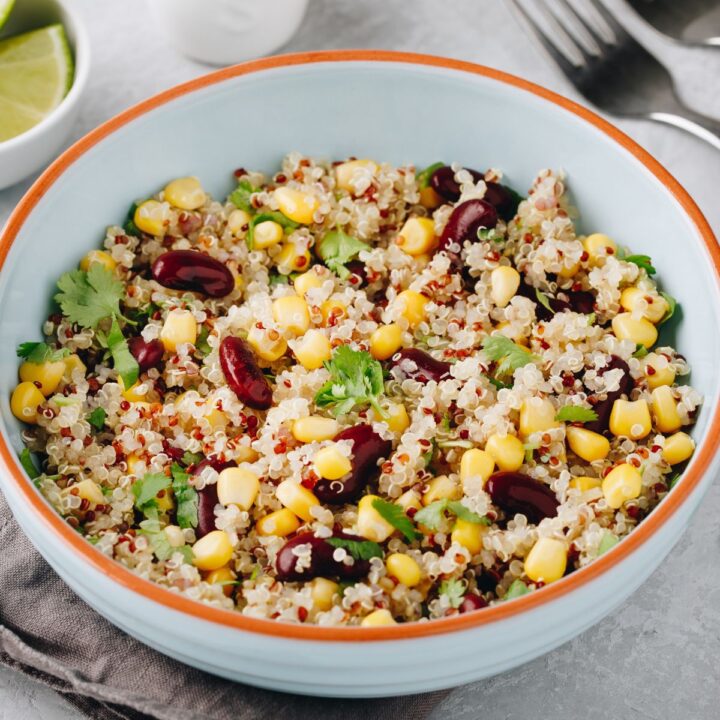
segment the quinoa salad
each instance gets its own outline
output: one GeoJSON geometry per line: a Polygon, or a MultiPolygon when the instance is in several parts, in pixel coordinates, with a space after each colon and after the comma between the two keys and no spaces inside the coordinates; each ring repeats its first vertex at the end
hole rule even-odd
{"type": "Polygon", "coordinates": [[[41,328],[45,339],[20,344],[19,382],[10,399],[13,413],[24,425],[21,464],[59,514],[101,552],[143,578],[195,600],[249,616],[296,623],[373,626],[429,620],[470,612],[532,592],[592,562],[634,529],[671,490],[695,448],[688,432],[703,398],[682,379],[690,372],[684,356],[658,340],[659,327],[676,311],[676,301],[655,286],[653,260],[600,233],[579,235],[562,173],[543,169],[524,196],[507,186],[499,170],[478,171],[439,162],[424,169],[364,159],[329,162],[291,153],[272,177],[241,168],[234,172],[236,187],[225,201],[213,199],[194,176],[175,179],[154,196],[134,203],[124,224],[108,227],[104,242],[58,279],[54,312],[41,328]]]}

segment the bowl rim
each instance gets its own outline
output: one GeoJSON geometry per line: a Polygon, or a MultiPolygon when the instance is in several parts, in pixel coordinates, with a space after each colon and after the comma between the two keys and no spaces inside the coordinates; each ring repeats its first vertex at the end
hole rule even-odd
{"type": "MultiPolygon", "coordinates": [[[[60,517],[28,479],[4,436],[0,433],[0,456],[22,498],[57,537],[97,570],[142,598],[189,616],[236,630],[283,639],[341,642],[393,641],[421,638],[476,628],[512,618],[564,597],[590,583],[627,558],[654,535],[687,501],[720,451],[706,440],[698,449],[692,465],[676,488],[618,545],[585,567],[534,593],[472,613],[460,614],[427,622],[413,622],[374,628],[293,624],[246,616],[236,611],[212,607],[169,590],[138,576],[88,543],[60,517]]],[[[173,100],[236,77],[274,69],[323,63],[393,63],[443,69],[476,75],[522,90],[547,101],[592,125],[633,155],[675,198],[699,234],[711,259],[716,283],[720,286],[720,246],[703,214],[684,188],[654,157],[616,127],[582,105],[524,79],[495,69],[464,61],[429,55],[379,50],[334,50],[298,53],[259,59],[212,72],[166,90],[129,108],[95,128],[64,152],[33,184],[13,211],[0,237],[0,271],[4,266],[9,250],[28,216],[46,192],[70,166],[95,145],[128,123],[173,100]]],[[[706,439],[720,435],[720,406],[716,405],[706,431],[706,439]]]]}

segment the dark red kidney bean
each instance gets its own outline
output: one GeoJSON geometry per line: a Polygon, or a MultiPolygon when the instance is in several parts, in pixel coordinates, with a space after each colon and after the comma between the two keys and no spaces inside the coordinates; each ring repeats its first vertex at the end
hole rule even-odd
{"type": "MultiPolygon", "coordinates": [[[[208,534],[216,529],[214,509],[218,502],[217,484],[213,483],[204,487],[198,491],[198,523],[195,529],[195,534],[198,539],[208,534]]],[[[206,467],[210,466],[218,472],[228,467],[232,467],[236,466],[236,462],[220,462],[213,458],[209,458],[202,461],[193,467],[192,472],[193,476],[199,475],[206,467]]]]}
{"type": "Polygon", "coordinates": [[[249,345],[241,338],[228,336],[221,342],[219,350],[220,364],[229,387],[234,391],[240,400],[250,407],[261,410],[266,410],[272,406],[272,389],[267,379],[258,365],[253,352],[249,345]]]}
{"type": "Polygon", "coordinates": [[[569,303],[570,307],[574,312],[584,314],[590,314],[594,312],[595,308],[595,297],[590,291],[571,291],[566,293],[569,299],[569,303]]]}
{"type": "Polygon", "coordinates": [[[531,300],[536,304],[536,316],[538,320],[547,321],[551,319],[554,314],[566,311],[571,311],[583,314],[590,314],[594,312],[595,298],[591,292],[585,291],[561,291],[567,300],[556,297],[548,297],[549,304],[552,309],[552,311],[539,302],[535,288],[522,281],[518,290],[518,294],[531,300]]]}
{"type": "Polygon", "coordinates": [[[446,362],[438,360],[422,350],[415,348],[404,348],[399,351],[390,359],[390,368],[399,367],[405,378],[409,378],[425,384],[431,380],[439,381],[449,377],[451,365],[446,362]]]}
{"type": "MultiPolygon", "coordinates": [[[[318,538],[311,531],[296,536],[288,541],[277,553],[275,563],[277,578],[282,581],[306,581],[318,577],[337,577],[341,579],[357,579],[364,576],[369,572],[370,566],[369,560],[355,560],[351,566],[334,560],[333,555],[335,548],[323,538],[318,538]],[[294,554],[294,549],[303,544],[310,545],[311,550],[309,566],[297,569],[298,557],[294,554]]],[[[333,537],[361,541],[365,539],[345,533],[336,533],[333,537]]]]}
{"type": "Polygon", "coordinates": [[[485,183],[487,187],[484,199],[493,205],[502,219],[508,222],[516,215],[521,198],[513,190],[506,186],[495,182],[489,181],[485,183]]]}
{"type": "Polygon", "coordinates": [[[511,471],[503,471],[492,474],[486,484],[485,489],[489,493],[493,503],[510,516],[520,513],[526,516],[529,522],[536,524],[546,517],[554,517],[557,512],[558,502],[554,492],[545,484],[523,473],[511,471]]]}
{"type": "Polygon", "coordinates": [[[458,253],[466,240],[477,241],[477,233],[480,228],[494,228],[497,223],[498,215],[494,206],[484,200],[476,199],[471,199],[455,207],[444,228],[439,242],[438,249],[458,253]]]}
{"type": "MultiPolygon", "coordinates": [[[[435,191],[439,195],[444,199],[450,202],[454,202],[458,200],[461,194],[460,186],[454,179],[455,171],[449,166],[443,166],[434,172],[430,179],[430,185],[435,191]]],[[[475,183],[484,179],[484,174],[472,169],[466,168],[464,169],[470,173],[475,183]]]]}
{"type": "Polygon", "coordinates": [[[151,269],[153,278],[163,286],[172,289],[193,291],[202,293],[210,297],[222,297],[230,293],[236,284],[231,272],[224,264],[204,253],[192,250],[171,250],[159,256],[153,264],[151,269]]]}
{"type": "Polygon", "coordinates": [[[601,375],[610,370],[619,369],[623,371],[618,390],[607,393],[606,398],[593,405],[593,409],[598,416],[596,420],[583,424],[585,428],[594,432],[605,434],[609,433],[609,423],[613,405],[615,401],[625,395],[629,396],[635,384],[630,374],[629,368],[626,362],[617,356],[612,355],[608,365],[597,371],[601,375]]]}
{"type": "Polygon", "coordinates": [[[320,501],[332,504],[342,504],[355,499],[380,472],[378,462],[389,457],[392,451],[392,445],[390,441],[384,440],[367,424],[359,424],[343,430],[334,437],[334,441],[349,440],[353,441],[352,452],[351,471],[344,480],[333,480],[321,479],[315,484],[313,491],[320,501]]]}
{"type": "Polygon", "coordinates": [[[128,346],[131,353],[139,365],[140,372],[144,372],[151,368],[158,367],[162,364],[164,349],[162,342],[158,339],[154,339],[148,342],[144,340],[141,336],[137,336],[128,339],[128,346]]]}
{"type": "Polygon", "coordinates": [[[367,283],[367,272],[365,264],[359,260],[352,260],[346,264],[346,267],[351,273],[348,279],[348,282],[357,288],[364,287],[367,283]]]}
{"type": "Polygon", "coordinates": [[[474,593],[467,593],[464,597],[458,609],[461,614],[481,609],[487,607],[488,605],[487,601],[482,597],[474,593]]]}

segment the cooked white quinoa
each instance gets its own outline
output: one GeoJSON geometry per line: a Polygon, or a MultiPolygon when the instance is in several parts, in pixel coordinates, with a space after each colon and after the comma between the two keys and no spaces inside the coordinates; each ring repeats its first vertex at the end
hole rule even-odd
{"type": "MultiPolygon", "coordinates": [[[[106,350],[110,318],[91,328],[57,312],[42,327],[50,348],[23,363],[11,407],[27,425],[23,439],[43,464],[35,484],[64,518],[99,550],[141,576],[188,597],[254,617],[328,625],[375,625],[437,618],[477,609],[535,589],[589,563],[629,532],[662,500],[694,446],[681,429],[692,422],[702,398],[692,387],[675,382],[690,371],[683,357],[666,345],[644,348],[674,303],[654,286],[651,263],[601,235],[578,236],[560,172],[542,170],[516,211],[459,244],[437,248],[451,214],[466,201],[486,198],[487,182],[502,182],[499,170],[474,175],[457,165],[442,170],[456,185],[461,196],[443,200],[414,168],[367,162],[327,163],[292,153],[274,177],[238,169],[236,203],[212,200],[192,178],[176,182],[134,211],[134,223],[108,228],[101,253],[92,252],[81,267],[98,263],[123,284],[118,319],[125,339],[140,334],[146,343],[161,338],[165,351],[130,390],[125,390],[106,350]],[[332,463],[353,460],[353,441],[300,441],[297,421],[310,416],[336,419],[335,432],[365,423],[393,448],[354,499],[341,504],[311,501],[323,468],[321,449],[332,463]],[[349,410],[314,400],[331,377],[332,361],[321,367],[302,352],[306,332],[314,334],[321,360],[342,345],[380,357],[385,376],[375,401],[389,421],[364,401],[349,410]],[[233,276],[231,292],[221,297],[165,287],[153,278],[151,263],[170,250],[197,250],[221,262],[233,276]],[[272,406],[267,410],[246,406],[227,382],[218,354],[221,340],[244,338],[272,387],[272,406]],[[278,580],[275,557],[287,542],[307,532],[323,540],[342,531],[358,538],[356,543],[342,543],[316,574],[311,543],[297,543],[292,555],[301,580],[278,580]],[[537,522],[489,491],[502,480],[512,486],[516,476],[489,476],[493,469],[520,473],[557,511],[537,522]],[[318,245],[336,230],[363,243],[348,280],[322,265],[318,245]],[[411,379],[417,366],[394,355],[399,346],[418,349],[450,364],[440,381],[411,379]],[[615,403],[609,425],[590,435],[577,431],[610,394],[615,403]],[[173,463],[185,496],[181,514],[171,485],[142,499],[139,491],[170,476],[173,463]],[[220,500],[209,511],[210,532],[198,528],[197,497],[220,489],[220,500]],[[284,480],[304,486],[306,504],[301,505],[275,490],[284,480]],[[410,538],[382,519],[397,500],[410,538]],[[365,568],[359,578],[333,575],[332,565],[365,568]],[[393,324],[387,359],[375,330],[393,324]],[[418,316],[413,318],[406,290],[421,294],[418,316]],[[566,405],[587,410],[565,420],[554,418],[566,405]],[[357,504],[369,492],[385,501],[381,516],[371,500],[357,504]],[[288,511],[256,525],[285,504],[309,519],[288,511]],[[191,320],[177,330],[178,309],[191,312],[191,320]],[[515,362],[508,373],[498,367],[508,353],[515,362]],[[273,224],[261,228],[257,218],[267,212],[273,224]],[[497,349],[498,334],[516,341],[497,349]],[[249,250],[248,231],[253,224],[256,247],[249,250]],[[222,463],[235,464],[244,472],[222,470],[222,463]],[[363,566],[358,551],[376,556],[363,566]],[[279,310],[287,296],[292,317],[279,310]],[[405,223],[410,218],[431,218],[431,223],[405,223]],[[581,313],[574,299],[589,299],[581,313]]],[[[376,367],[370,355],[353,355],[376,367]]]]}

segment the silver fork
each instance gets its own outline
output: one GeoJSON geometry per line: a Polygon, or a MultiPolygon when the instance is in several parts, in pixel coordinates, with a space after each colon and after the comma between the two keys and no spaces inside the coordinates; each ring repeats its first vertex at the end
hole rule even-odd
{"type": "Polygon", "coordinates": [[[677,96],[671,75],[665,67],[630,35],[625,30],[599,0],[588,0],[615,36],[612,41],[606,40],[599,31],[565,0],[555,0],[564,12],[548,6],[547,0],[534,0],[547,17],[553,18],[555,26],[581,59],[580,63],[573,62],[528,12],[519,0],[509,0],[525,20],[551,57],[579,92],[593,104],[602,110],[618,116],[639,119],[647,119],[673,126],[689,132],[720,150],[720,122],[692,110],[683,105],[677,96]],[[598,52],[591,52],[578,37],[573,25],[582,27],[594,42],[598,52]]]}

